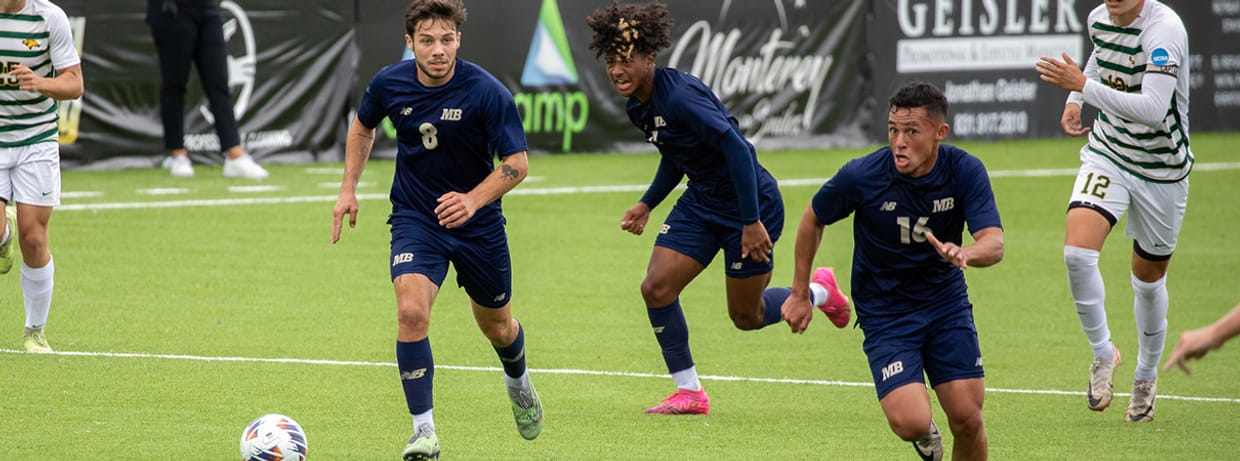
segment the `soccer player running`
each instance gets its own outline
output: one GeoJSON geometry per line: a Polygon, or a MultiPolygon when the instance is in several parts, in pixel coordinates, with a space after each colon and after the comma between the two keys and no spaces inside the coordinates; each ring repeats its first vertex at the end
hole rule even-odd
{"type": "Polygon", "coordinates": [[[380,69],[369,85],[348,133],[344,177],[333,215],[331,242],[339,241],[345,214],[353,228],[360,210],[355,190],[373,144],[375,127],[387,116],[398,130],[398,148],[391,198],[391,275],[398,306],[397,363],[408,408],[413,417],[414,434],[402,454],[405,460],[436,459],[440,451],[432,413],[433,360],[428,335],[431,307],[446,276],[449,262],[457,269],[457,283],[469,294],[476,323],[499,355],[519,434],[526,439],[534,439],[541,432],[543,416],[541,403],[527,373],[523,328],[511,313],[512,277],[509,251],[500,198],[527,177],[527,143],[512,95],[499,81],[476,64],[457,57],[466,10],[459,0],[414,0],[405,14],[406,41],[415,58],[380,69]]]}
{"type": "MultiPolygon", "coordinates": [[[[606,60],[607,74],[620,94],[628,98],[626,110],[632,122],[660,152],[661,160],[651,185],[640,200],[622,215],[620,229],[641,236],[652,212],[687,175],[688,186],[660,228],[641,288],[648,316],[677,390],[645,413],[664,414],[708,414],[711,403],[700,382],[690,350],[686,322],[679,300],[680,293],[709,264],[721,248],[724,252],[728,311],[733,324],[741,330],[756,330],[781,320],[780,307],[789,293],[789,288],[767,288],[773,266],[772,249],[782,230],[784,209],[775,179],[758,163],[754,148],[741,134],[735,119],[702,81],[679,70],[654,65],[657,52],[670,45],[671,23],[666,5],[657,2],[641,5],[616,2],[604,9],[596,10],[585,20],[594,33],[589,47],[606,60]]],[[[822,307],[840,328],[846,325],[850,315],[847,299],[840,293],[830,272],[824,271],[815,286],[815,305],[822,307]]]]}
{"type": "Polygon", "coordinates": [[[807,290],[812,265],[826,226],[853,214],[854,249],[852,275],[852,295],[878,397],[892,431],[902,439],[911,442],[923,459],[942,459],[942,438],[932,418],[930,399],[922,377],[927,376],[948,419],[954,439],[953,459],[986,459],[987,440],[983,425],[984,375],[980,349],[963,271],[967,267],[988,267],[1002,260],[1004,249],[1003,230],[986,169],[980,160],[956,147],[942,143],[950,131],[946,121],[948,102],[939,89],[927,83],[909,82],[890,98],[888,129],[889,146],[847,163],[815,194],[797,229],[792,294],[783,306],[783,314],[794,333],[806,330],[812,317],[807,290]],[[974,244],[963,247],[962,237],[967,222],[974,244]]]}
{"type": "Polygon", "coordinates": [[[0,0],[0,35],[9,38],[0,42],[0,50],[6,62],[0,93],[0,205],[5,217],[0,223],[0,274],[8,273],[12,268],[16,251],[14,241],[19,242],[22,258],[20,281],[26,314],[23,338],[25,351],[39,353],[53,352],[43,332],[50,312],[54,283],[54,264],[49,248],[49,223],[54,207],[60,205],[61,185],[56,100],[72,100],[83,94],[83,80],[80,62],[67,17],[61,8],[46,0],[0,0]]]}
{"type": "Polygon", "coordinates": [[[1087,400],[1088,409],[1104,411],[1112,401],[1113,377],[1121,355],[1112,342],[1105,310],[1105,287],[1098,267],[1099,255],[1106,238],[1126,210],[1130,211],[1125,234],[1133,240],[1131,275],[1139,347],[1131,397],[1124,419],[1133,423],[1153,420],[1158,364],[1163,351],[1167,325],[1168,297],[1166,275],[1185,213],[1189,187],[1188,176],[1195,160],[1189,146],[1189,98],[1188,37],[1179,15],[1156,0],[1110,0],[1095,8],[1088,17],[1089,32],[1095,47],[1083,70],[1064,52],[1063,61],[1043,56],[1036,66],[1042,80],[1070,91],[1061,120],[1062,129],[1070,136],[1090,136],[1080,151],[1081,165],[1069,200],[1064,251],[1070,289],[1083,330],[1093,351],[1087,400]],[[1091,131],[1081,125],[1081,105],[1086,102],[1100,110],[1091,131]]]}

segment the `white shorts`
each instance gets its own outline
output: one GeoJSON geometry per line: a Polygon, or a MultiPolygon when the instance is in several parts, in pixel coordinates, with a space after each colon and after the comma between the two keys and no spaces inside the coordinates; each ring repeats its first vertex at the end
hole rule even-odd
{"type": "Polygon", "coordinates": [[[31,145],[6,148],[0,148],[0,198],[9,204],[20,203],[39,206],[52,207],[60,205],[61,185],[59,154],[59,144],[55,142],[42,142],[31,145]]]}
{"type": "Polygon", "coordinates": [[[1169,258],[1175,249],[1185,213],[1189,188],[1188,177],[1174,183],[1163,183],[1153,182],[1122,170],[1109,160],[1095,153],[1087,152],[1087,145],[1081,153],[1082,164],[1077,175],[1068,208],[1085,207],[1101,212],[1114,226],[1126,211],[1130,211],[1124,234],[1135,241],[1137,246],[1134,250],[1145,253],[1144,258],[1157,260],[1169,258]]]}

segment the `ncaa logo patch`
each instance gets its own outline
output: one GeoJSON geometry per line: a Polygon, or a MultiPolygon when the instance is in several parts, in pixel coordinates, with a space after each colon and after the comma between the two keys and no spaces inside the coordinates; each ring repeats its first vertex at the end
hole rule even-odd
{"type": "Polygon", "coordinates": [[[1155,65],[1160,67],[1166,65],[1170,59],[1169,53],[1166,49],[1162,48],[1157,48],[1151,52],[1150,57],[1150,62],[1155,65]]]}

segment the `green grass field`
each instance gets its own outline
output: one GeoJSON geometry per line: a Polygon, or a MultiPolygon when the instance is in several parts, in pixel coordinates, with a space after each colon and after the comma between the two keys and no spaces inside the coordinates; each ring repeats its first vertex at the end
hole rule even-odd
{"type": "MultiPolygon", "coordinates": [[[[396,460],[412,429],[394,367],[395,302],[388,276],[387,194],[393,162],[373,161],[364,173],[359,223],[334,247],[327,242],[341,164],[271,166],[272,178],[261,183],[223,179],[218,168],[198,167],[196,179],[175,179],[162,170],[70,171],[63,174],[64,204],[52,217],[52,246],[57,268],[55,297],[47,331],[55,356],[19,353],[23,318],[17,268],[0,280],[0,460],[100,459],[237,460],[239,434],[251,419],[272,411],[296,418],[307,431],[311,460],[396,460]]],[[[431,336],[437,364],[435,413],[444,459],[612,460],[915,459],[910,446],[891,434],[875,398],[857,329],[837,330],[820,314],[805,335],[792,335],[782,323],[754,333],[734,330],[725,311],[722,269],[717,261],[682,296],[697,365],[713,400],[711,416],[667,417],[642,414],[672,390],[638,290],[654,236],[620,232],[619,217],[639,196],[655,171],[656,154],[534,156],[529,179],[504,200],[515,267],[514,311],[527,329],[528,362],[546,408],[546,429],[536,441],[524,441],[515,432],[495,355],[473,323],[465,294],[450,281],[434,306],[431,336]]],[[[1061,140],[961,144],[987,163],[1006,229],[1006,257],[998,266],[967,271],[987,371],[985,419],[993,459],[1231,459],[1240,406],[1240,347],[1226,347],[1194,365],[1195,374],[1163,373],[1156,421],[1139,426],[1121,421],[1137,353],[1127,266],[1132,243],[1115,231],[1102,257],[1112,332],[1126,360],[1116,375],[1116,404],[1103,414],[1087,411],[1084,394],[1091,354],[1070,301],[1061,253],[1064,211],[1081,141],[1061,140]]],[[[1181,331],[1211,322],[1240,301],[1235,272],[1240,269],[1240,155],[1238,134],[1197,134],[1190,205],[1169,279],[1171,300],[1169,350],[1181,331]]],[[[789,283],[796,223],[818,185],[844,162],[871,149],[760,152],[760,160],[781,181],[789,220],[776,250],[775,284],[789,283]]],[[[851,222],[828,227],[819,265],[851,267],[851,222]]],[[[936,403],[935,414],[950,449],[945,418],[936,403]]]]}

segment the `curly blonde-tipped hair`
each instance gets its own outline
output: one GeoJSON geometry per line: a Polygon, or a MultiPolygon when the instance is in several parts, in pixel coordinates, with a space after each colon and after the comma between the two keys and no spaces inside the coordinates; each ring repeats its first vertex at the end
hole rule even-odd
{"type": "Polygon", "coordinates": [[[589,48],[596,52],[596,58],[606,56],[608,60],[615,60],[626,62],[632,59],[634,53],[643,54],[655,53],[671,45],[670,32],[672,24],[666,5],[657,1],[643,5],[623,3],[617,0],[605,9],[597,9],[586,19],[586,23],[594,32],[589,48]]]}

